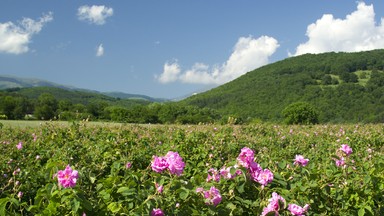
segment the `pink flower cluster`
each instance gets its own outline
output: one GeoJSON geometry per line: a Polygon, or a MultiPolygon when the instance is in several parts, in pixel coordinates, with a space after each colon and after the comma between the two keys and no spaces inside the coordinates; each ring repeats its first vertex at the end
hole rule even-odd
{"type": "MultiPolygon", "coordinates": [[[[273,215],[277,216],[279,215],[279,211],[284,210],[286,207],[286,202],[284,198],[277,194],[278,193],[273,192],[271,197],[273,198],[269,199],[269,204],[264,208],[262,213],[261,216],[269,215],[273,215]]],[[[288,204],[288,206],[287,210],[289,210],[292,215],[295,215],[302,216],[308,211],[309,205],[307,204],[303,207],[299,206],[295,204],[288,204]]]]}
{"type": "Polygon", "coordinates": [[[295,204],[288,204],[288,209],[291,213],[293,215],[302,216],[308,211],[309,205],[307,204],[303,207],[299,206],[295,204]]]}
{"type": "Polygon", "coordinates": [[[339,155],[338,153],[339,159],[334,159],[335,161],[335,163],[337,167],[341,167],[345,168],[347,166],[345,160],[344,154],[348,157],[353,151],[351,147],[346,144],[342,144],[340,148],[339,149],[339,155]],[[340,155],[340,151],[342,152],[340,155]]]}
{"type": "Polygon", "coordinates": [[[337,167],[345,167],[346,166],[345,163],[345,159],[346,158],[342,157],[338,160],[336,158],[335,163],[337,167]]]}
{"type": "Polygon", "coordinates": [[[295,158],[294,165],[298,165],[303,166],[303,167],[307,165],[309,161],[309,159],[305,159],[302,155],[296,155],[295,158]]]}
{"type": "Polygon", "coordinates": [[[218,182],[220,181],[221,177],[225,179],[232,179],[238,175],[239,175],[243,172],[239,169],[236,169],[235,173],[233,174],[231,174],[231,169],[236,167],[224,167],[219,170],[219,171],[213,168],[210,168],[208,171],[208,175],[206,181],[209,182],[212,180],[218,182]]]}
{"type": "Polygon", "coordinates": [[[208,205],[212,205],[216,206],[221,202],[222,198],[220,193],[218,189],[213,186],[209,189],[211,190],[205,190],[202,188],[197,188],[196,191],[198,193],[202,193],[205,199],[205,203],[208,205]]]}
{"type": "Polygon", "coordinates": [[[254,161],[254,151],[246,147],[243,148],[242,148],[240,153],[238,157],[237,158],[238,164],[248,169],[248,171],[253,180],[259,183],[264,187],[265,186],[273,180],[274,176],[272,172],[270,170],[266,169],[262,169],[262,168],[259,164],[254,161]]]}
{"type": "Polygon", "coordinates": [[[276,193],[274,192],[272,193],[272,197],[273,198],[269,199],[269,204],[264,208],[262,214],[260,215],[264,216],[271,212],[275,213],[275,215],[280,215],[278,214],[279,210],[285,209],[286,203],[285,199],[276,193]]]}
{"type": "Polygon", "coordinates": [[[56,174],[57,176],[59,185],[63,186],[65,188],[71,187],[75,187],[78,177],[78,171],[74,170],[71,169],[70,165],[66,165],[68,166],[64,169],[66,170],[59,170],[57,174],[56,174]]]}
{"type": "Polygon", "coordinates": [[[342,151],[348,156],[353,152],[351,147],[350,147],[346,144],[342,144],[340,150],[342,151]]]}
{"type": "Polygon", "coordinates": [[[175,174],[179,177],[181,175],[185,166],[185,164],[179,154],[176,152],[169,151],[164,157],[160,157],[154,156],[151,165],[153,171],[160,173],[167,169],[168,169],[171,174],[175,174]]]}

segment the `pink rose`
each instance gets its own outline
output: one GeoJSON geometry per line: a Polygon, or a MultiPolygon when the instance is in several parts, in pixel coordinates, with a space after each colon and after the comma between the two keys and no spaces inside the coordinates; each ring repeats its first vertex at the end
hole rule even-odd
{"type": "Polygon", "coordinates": [[[310,159],[306,159],[301,155],[296,155],[295,158],[294,164],[297,165],[306,166],[308,164],[309,160],[310,159]]]}
{"type": "Polygon", "coordinates": [[[70,165],[66,165],[68,166],[64,169],[66,170],[59,170],[57,174],[58,181],[59,185],[63,186],[64,188],[73,187],[75,186],[78,178],[78,171],[74,170],[71,169],[70,165]]]}

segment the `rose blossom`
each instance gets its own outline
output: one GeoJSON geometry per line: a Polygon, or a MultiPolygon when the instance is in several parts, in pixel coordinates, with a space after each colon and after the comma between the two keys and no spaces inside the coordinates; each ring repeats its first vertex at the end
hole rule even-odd
{"type": "Polygon", "coordinates": [[[307,211],[309,207],[309,205],[307,204],[303,207],[299,206],[295,204],[288,204],[288,209],[291,213],[292,215],[296,215],[300,216],[304,215],[307,211]]]}
{"type": "Polygon", "coordinates": [[[205,190],[201,187],[197,187],[199,188],[196,188],[196,192],[199,193],[204,191],[205,190]]]}
{"type": "Polygon", "coordinates": [[[269,198],[269,203],[267,207],[264,208],[262,214],[260,215],[264,216],[271,212],[274,212],[276,216],[277,214],[278,216],[278,212],[280,209],[284,209],[286,202],[284,198],[277,194],[278,193],[273,192],[272,194],[272,198],[270,200],[269,198]],[[281,203],[282,205],[282,206],[280,205],[281,203]]]}
{"type": "Polygon", "coordinates": [[[132,164],[131,162],[127,162],[125,166],[127,170],[128,169],[131,168],[132,164]]]}
{"type": "Polygon", "coordinates": [[[168,164],[168,168],[171,174],[175,174],[178,176],[180,176],[182,173],[185,166],[185,164],[179,154],[176,152],[169,151],[165,157],[168,164]]]}
{"type": "Polygon", "coordinates": [[[238,163],[242,166],[246,168],[247,168],[251,165],[249,164],[254,161],[254,154],[253,150],[250,149],[246,147],[242,148],[240,153],[238,157],[237,158],[238,163]]]}
{"type": "Polygon", "coordinates": [[[230,173],[232,167],[223,167],[219,172],[222,177],[226,179],[233,179],[238,173],[238,171],[242,172],[240,171],[242,170],[236,169],[236,171],[232,176],[231,171],[230,173]]]}
{"type": "Polygon", "coordinates": [[[342,151],[348,156],[353,152],[352,149],[353,148],[351,148],[346,144],[342,144],[340,150],[342,151]]]}
{"type": "Polygon", "coordinates": [[[273,173],[269,170],[267,169],[263,169],[265,170],[261,170],[258,172],[251,173],[253,180],[259,183],[264,187],[265,186],[272,181],[274,177],[273,173]]]}
{"type": "Polygon", "coordinates": [[[342,158],[339,160],[335,160],[335,162],[337,167],[344,166],[345,165],[345,161],[344,157],[340,157],[342,158]]]}
{"type": "Polygon", "coordinates": [[[301,155],[296,155],[295,158],[294,165],[298,165],[305,166],[308,164],[309,160],[310,159],[306,159],[301,155]]]}
{"type": "Polygon", "coordinates": [[[221,202],[222,198],[220,193],[218,189],[213,186],[212,186],[209,191],[204,191],[204,197],[206,200],[206,204],[210,204],[215,206],[219,204],[221,202]]]}
{"type": "Polygon", "coordinates": [[[221,181],[220,180],[220,174],[216,169],[212,168],[211,167],[208,171],[208,173],[206,181],[208,182],[212,180],[216,181],[217,182],[221,181]]]}
{"type": "Polygon", "coordinates": [[[68,166],[64,169],[66,170],[59,170],[57,174],[58,181],[59,185],[63,186],[64,188],[73,187],[75,186],[78,178],[78,171],[74,170],[71,169],[70,165],[66,165],[68,166]]]}
{"type": "Polygon", "coordinates": [[[19,142],[16,146],[18,150],[21,150],[23,147],[22,142],[19,142]]]}
{"type": "Polygon", "coordinates": [[[164,216],[164,212],[159,208],[155,209],[153,209],[151,213],[151,216],[164,216]]]}
{"type": "Polygon", "coordinates": [[[151,164],[152,170],[154,170],[156,172],[161,173],[163,171],[168,168],[168,164],[165,158],[164,157],[160,157],[154,156],[153,160],[151,164]]]}
{"type": "Polygon", "coordinates": [[[179,177],[181,175],[185,166],[185,164],[179,154],[176,152],[169,151],[166,155],[167,156],[161,157],[153,156],[153,160],[151,163],[152,170],[156,172],[160,173],[167,169],[168,169],[171,174],[175,174],[179,177]]]}

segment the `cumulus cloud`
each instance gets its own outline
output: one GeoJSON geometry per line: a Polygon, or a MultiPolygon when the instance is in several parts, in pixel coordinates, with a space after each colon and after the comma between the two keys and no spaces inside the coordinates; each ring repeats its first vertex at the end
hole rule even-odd
{"type": "Polygon", "coordinates": [[[232,53],[226,62],[218,66],[210,66],[203,63],[196,63],[188,70],[181,72],[180,66],[177,62],[172,64],[166,63],[164,66],[164,71],[157,79],[162,83],[166,83],[180,81],[185,83],[208,84],[222,84],[232,80],[248,72],[268,63],[270,57],[276,50],[279,46],[278,41],[272,37],[264,36],[257,38],[251,36],[247,37],[240,37],[237,42],[232,53]],[[170,66],[173,66],[172,70],[170,66]]]}
{"type": "Polygon", "coordinates": [[[20,54],[25,53],[29,51],[29,47],[28,46],[31,41],[32,36],[40,32],[45,24],[53,20],[53,16],[52,12],[48,12],[50,13],[43,15],[38,21],[28,18],[24,18],[16,24],[12,22],[0,23],[0,52],[8,53],[13,54],[20,54]]]}
{"type": "Polygon", "coordinates": [[[156,77],[160,83],[168,83],[173,82],[177,80],[179,75],[181,71],[180,67],[176,59],[174,62],[168,62],[164,64],[163,72],[160,76],[156,77]]]}
{"type": "Polygon", "coordinates": [[[308,41],[298,46],[294,55],[299,55],[307,53],[319,53],[333,51],[343,51],[348,52],[363,51],[381,48],[384,48],[384,18],[381,18],[381,23],[376,26],[375,19],[375,14],[373,5],[367,5],[363,2],[359,2],[357,5],[357,10],[346,16],[345,19],[335,19],[332,14],[325,14],[314,23],[310,24],[307,28],[306,34],[308,37],[308,41]]]}
{"type": "Polygon", "coordinates": [[[98,25],[102,25],[105,24],[107,18],[113,15],[113,9],[105,6],[103,5],[95,5],[91,6],[85,5],[78,8],[78,14],[77,12],[78,18],[79,20],[86,21],[90,23],[98,25]]]}
{"type": "Polygon", "coordinates": [[[103,44],[100,44],[97,48],[96,52],[96,56],[99,57],[103,56],[104,54],[104,49],[103,44]]]}

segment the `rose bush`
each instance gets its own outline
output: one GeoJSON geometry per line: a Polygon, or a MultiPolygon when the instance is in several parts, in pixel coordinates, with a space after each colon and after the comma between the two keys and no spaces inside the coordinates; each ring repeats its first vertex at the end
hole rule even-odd
{"type": "Polygon", "coordinates": [[[183,215],[356,215],[382,215],[384,211],[382,192],[384,188],[384,125],[345,125],[283,126],[265,125],[241,126],[178,126],[132,125],[95,126],[85,122],[76,122],[68,126],[61,126],[54,123],[47,123],[35,128],[12,128],[5,126],[0,130],[0,144],[3,153],[0,158],[0,215],[183,215]]]}

